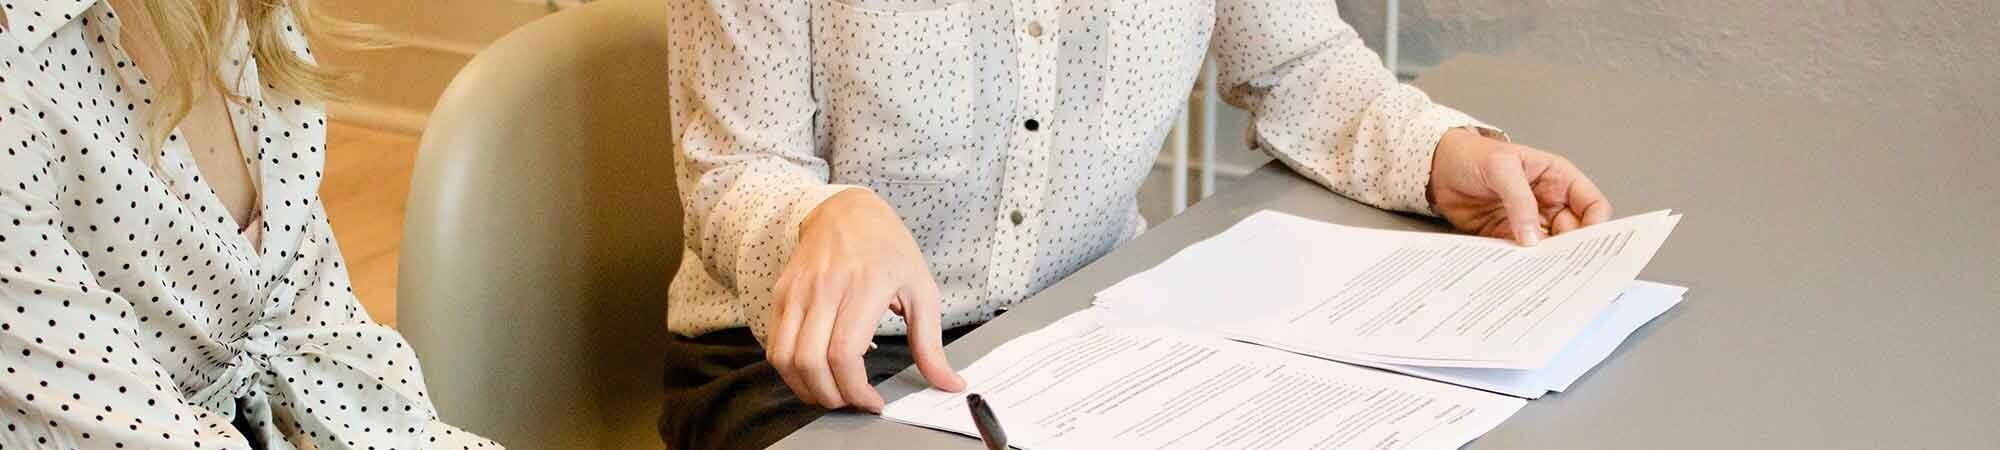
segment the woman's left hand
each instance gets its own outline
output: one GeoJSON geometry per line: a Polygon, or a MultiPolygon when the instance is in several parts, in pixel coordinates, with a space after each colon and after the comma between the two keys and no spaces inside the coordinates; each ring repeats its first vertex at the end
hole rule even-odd
{"type": "Polygon", "coordinates": [[[1547,235],[1561,233],[1608,220],[1612,213],[1611,205],[1594,183],[1566,158],[1529,147],[1483,136],[1469,129],[1458,128],[1447,131],[1435,150],[1429,190],[1435,210],[1460,230],[1485,236],[1512,239],[1524,245],[1534,245],[1547,235]]]}

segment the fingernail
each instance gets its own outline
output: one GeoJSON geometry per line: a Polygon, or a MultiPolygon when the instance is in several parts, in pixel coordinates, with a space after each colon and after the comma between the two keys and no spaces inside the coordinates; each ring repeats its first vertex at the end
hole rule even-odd
{"type": "Polygon", "coordinates": [[[1538,244],[1541,239],[1540,229],[1533,225],[1522,225],[1517,227],[1516,235],[1522,246],[1534,246],[1538,244]]]}

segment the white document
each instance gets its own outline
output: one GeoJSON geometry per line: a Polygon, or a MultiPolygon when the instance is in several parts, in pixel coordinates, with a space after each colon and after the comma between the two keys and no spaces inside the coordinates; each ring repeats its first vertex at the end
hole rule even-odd
{"type": "MultiPolygon", "coordinates": [[[[1250,449],[1302,448],[1433,449],[1458,447],[1497,426],[1525,404],[1525,400],[1260,347],[1215,336],[1175,329],[1102,327],[1096,309],[1080,312],[1052,325],[1004,344],[963,371],[972,391],[984,395],[1014,446],[1026,449],[1149,448],[1250,449]]],[[[962,394],[927,389],[890,403],[882,415],[889,420],[977,436],[962,394]]]]}
{"type": "Polygon", "coordinates": [[[1503,240],[1450,234],[1390,231],[1335,225],[1268,211],[1256,213],[1222,234],[1183,250],[1157,267],[1125,280],[1098,294],[1098,304],[1119,311],[1117,321],[1164,321],[1216,330],[1245,341],[1343,361],[1412,366],[1534,370],[1549,367],[1635,278],[1678,222],[1679,216],[1661,211],[1598,224],[1547,239],[1535,247],[1521,247],[1503,240]]]}
{"type": "Polygon", "coordinates": [[[1602,316],[1597,319],[1548,366],[1537,370],[1444,367],[1430,367],[1356,362],[1361,364],[1435,380],[1531,399],[1538,398],[1546,393],[1564,391],[1587,372],[1604,361],[1635,331],[1679,303],[1687,288],[1643,281],[1639,281],[1624,291],[1602,316]]]}
{"type": "MultiPolygon", "coordinates": [[[[1361,360],[1342,361],[1529,399],[1539,398],[1549,392],[1563,391],[1608,357],[1635,331],[1681,302],[1687,288],[1646,281],[1637,281],[1629,287],[1573,342],[1548,366],[1537,370],[1417,366],[1379,363],[1361,360]]],[[[1207,314],[1202,313],[1147,316],[1100,304],[1104,322],[1127,326],[1171,326],[1199,332],[1207,314]]]]}

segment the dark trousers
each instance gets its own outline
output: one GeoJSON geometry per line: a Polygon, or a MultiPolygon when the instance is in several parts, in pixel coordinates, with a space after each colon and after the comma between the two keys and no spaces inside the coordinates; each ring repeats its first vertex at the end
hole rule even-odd
{"type": "MultiPolygon", "coordinates": [[[[667,448],[673,450],[752,449],[767,447],[824,414],[825,410],[804,404],[789,390],[773,367],[765,360],[763,350],[746,327],[715,332],[692,338],[672,337],[665,351],[665,396],[659,430],[667,448]]],[[[870,382],[878,383],[914,364],[906,338],[902,336],[882,336],[875,339],[878,347],[864,356],[870,382]]],[[[949,343],[975,327],[967,326],[943,332],[945,342],[949,343]]]]}

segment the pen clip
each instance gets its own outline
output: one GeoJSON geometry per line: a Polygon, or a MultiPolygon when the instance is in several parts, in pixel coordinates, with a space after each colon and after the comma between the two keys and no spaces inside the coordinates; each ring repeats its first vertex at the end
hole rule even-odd
{"type": "Polygon", "coordinates": [[[982,441],[988,450],[1004,450],[1008,448],[1006,433],[999,423],[996,415],[980,394],[974,393],[966,397],[968,409],[982,441]]]}

